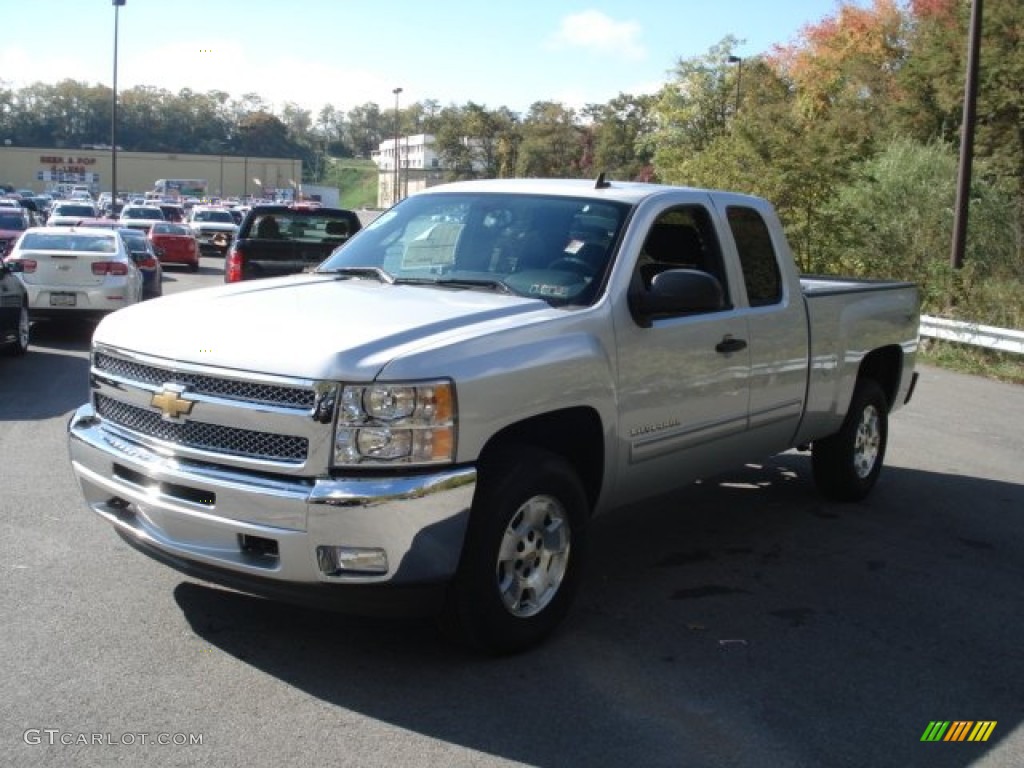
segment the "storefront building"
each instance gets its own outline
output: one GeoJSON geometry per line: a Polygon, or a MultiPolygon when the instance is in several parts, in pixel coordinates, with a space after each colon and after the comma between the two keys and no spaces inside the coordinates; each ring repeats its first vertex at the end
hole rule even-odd
{"type": "MultiPolygon", "coordinates": [[[[208,195],[219,197],[275,197],[279,191],[288,193],[302,182],[302,162],[296,158],[245,157],[230,155],[211,155],[134,152],[120,150],[116,153],[118,194],[152,192],[158,179],[205,179],[208,195]]],[[[19,189],[30,189],[37,193],[50,192],[62,184],[88,184],[95,194],[110,192],[111,176],[111,152],[109,147],[74,149],[28,148],[0,146],[0,183],[19,189]]]]}

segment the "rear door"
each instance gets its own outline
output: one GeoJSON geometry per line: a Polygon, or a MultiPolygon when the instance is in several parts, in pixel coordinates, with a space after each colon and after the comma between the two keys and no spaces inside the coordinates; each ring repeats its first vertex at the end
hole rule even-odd
{"type": "Polygon", "coordinates": [[[791,448],[804,410],[807,386],[809,335],[805,304],[799,286],[788,283],[780,268],[780,258],[792,260],[780,226],[769,210],[760,210],[751,202],[742,198],[719,197],[718,202],[726,223],[726,237],[732,239],[742,274],[735,291],[739,302],[746,306],[744,313],[748,322],[747,338],[751,357],[749,446],[751,457],[773,454],[791,448]],[[768,216],[772,216],[774,227],[769,223],[768,216]]]}

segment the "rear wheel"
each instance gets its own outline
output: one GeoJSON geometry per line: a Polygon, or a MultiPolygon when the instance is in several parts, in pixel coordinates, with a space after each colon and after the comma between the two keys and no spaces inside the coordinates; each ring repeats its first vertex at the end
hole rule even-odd
{"type": "Polygon", "coordinates": [[[575,593],[584,555],[587,499],[576,473],[564,459],[546,451],[524,446],[495,456],[482,467],[458,573],[453,584],[443,618],[446,629],[481,650],[492,653],[512,653],[533,646],[548,636],[566,616],[575,593]]]}
{"type": "Polygon", "coordinates": [[[846,418],[841,428],[836,434],[813,443],[812,462],[815,481],[821,493],[829,498],[840,501],[857,501],[866,497],[875,485],[882,468],[887,442],[888,401],[880,386],[873,379],[862,379],[857,382],[846,418]]]}

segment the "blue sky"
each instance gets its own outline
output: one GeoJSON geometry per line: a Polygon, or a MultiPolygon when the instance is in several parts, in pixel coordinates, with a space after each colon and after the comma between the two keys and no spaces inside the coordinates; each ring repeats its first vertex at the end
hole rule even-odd
{"type": "MultiPolygon", "coordinates": [[[[327,102],[343,110],[372,101],[390,109],[394,104],[393,88],[402,87],[401,105],[433,98],[443,105],[472,101],[492,109],[503,106],[524,113],[534,101],[555,100],[573,107],[606,102],[619,94],[656,91],[678,59],[700,55],[729,34],[742,41],[737,55],[753,56],[795,39],[803,26],[837,13],[839,0],[579,0],[525,0],[498,3],[491,0],[392,0],[382,3],[347,0],[128,0],[119,11],[118,88],[149,85],[175,92],[186,87],[196,91],[223,90],[237,98],[254,91],[277,109],[288,100],[315,112],[327,102]]],[[[36,81],[55,83],[66,78],[109,85],[112,79],[114,11],[111,0],[9,0],[4,5],[4,44],[0,52],[0,80],[17,88],[36,81]]]]}

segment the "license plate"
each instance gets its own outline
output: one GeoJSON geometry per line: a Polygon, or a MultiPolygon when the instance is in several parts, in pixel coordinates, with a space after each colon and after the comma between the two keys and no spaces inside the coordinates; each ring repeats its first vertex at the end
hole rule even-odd
{"type": "Polygon", "coordinates": [[[76,306],[76,295],[73,293],[51,293],[50,298],[50,305],[57,307],[72,307],[76,306]]]}

